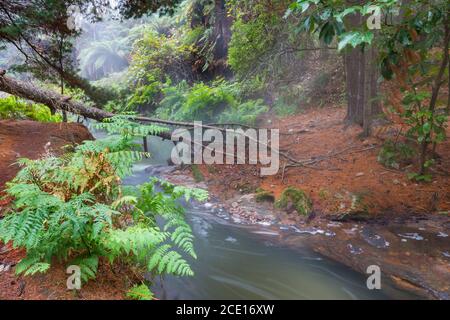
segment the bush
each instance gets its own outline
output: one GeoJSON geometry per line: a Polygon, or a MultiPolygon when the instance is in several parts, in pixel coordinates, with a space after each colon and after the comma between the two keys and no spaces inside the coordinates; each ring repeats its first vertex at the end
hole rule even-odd
{"type": "Polygon", "coordinates": [[[278,117],[283,117],[295,115],[298,111],[298,107],[294,105],[285,103],[283,98],[281,97],[277,99],[274,105],[273,109],[278,117]]]}
{"type": "Polygon", "coordinates": [[[59,115],[52,115],[49,108],[44,105],[40,104],[33,104],[17,98],[13,96],[8,97],[0,99],[0,119],[26,119],[38,121],[43,122],[60,122],[63,118],[59,115]]]}
{"type": "Polygon", "coordinates": [[[191,228],[185,220],[183,207],[177,202],[178,198],[206,200],[206,191],[175,186],[169,183],[154,179],[138,187],[122,187],[121,178],[130,174],[133,163],[148,155],[137,150],[133,141],[135,137],[163,129],[153,126],[143,126],[129,122],[125,117],[115,117],[111,122],[100,125],[117,136],[95,141],[87,141],[59,159],[51,156],[38,160],[23,159],[18,162],[24,167],[7,186],[7,195],[14,198],[12,208],[0,222],[0,240],[6,243],[11,242],[14,248],[25,248],[28,255],[16,266],[16,272],[28,275],[48,271],[54,257],[81,268],[83,282],[95,278],[100,258],[110,263],[134,263],[154,274],[192,275],[193,271],[176,248],[195,258],[191,228]],[[163,191],[155,190],[157,183],[163,191]]]}
{"type": "Polygon", "coordinates": [[[165,119],[170,119],[182,121],[217,121],[225,123],[237,123],[251,125],[255,124],[256,118],[262,113],[268,111],[268,107],[264,105],[262,100],[249,100],[242,103],[237,83],[230,83],[219,79],[211,84],[198,83],[191,87],[185,81],[173,86],[169,84],[162,90],[164,97],[161,101],[159,108],[155,112],[156,116],[165,119]]]}
{"type": "Polygon", "coordinates": [[[267,112],[269,108],[265,105],[261,99],[257,100],[250,100],[240,104],[234,106],[224,111],[219,117],[219,122],[224,123],[235,123],[249,125],[255,125],[257,120],[258,116],[265,112],[267,112]]]}
{"type": "Polygon", "coordinates": [[[266,202],[264,201],[271,202],[275,202],[275,197],[272,191],[269,191],[258,188],[256,191],[255,198],[256,202],[266,202]]]}
{"type": "Polygon", "coordinates": [[[380,163],[386,167],[394,168],[395,169],[400,169],[401,165],[407,164],[411,163],[412,158],[415,153],[414,149],[406,144],[401,142],[394,143],[392,140],[387,140],[384,144],[380,150],[377,158],[380,163]]]}
{"type": "Polygon", "coordinates": [[[130,85],[134,89],[134,93],[129,97],[127,107],[131,110],[150,106],[153,110],[158,104],[161,99],[161,91],[164,87],[164,83],[170,79],[176,83],[178,83],[183,80],[192,80],[193,78],[191,67],[191,48],[172,36],[160,35],[150,30],[145,33],[143,37],[136,42],[132,54],[132,62],[130,66],[128,74],[130,85]]]}

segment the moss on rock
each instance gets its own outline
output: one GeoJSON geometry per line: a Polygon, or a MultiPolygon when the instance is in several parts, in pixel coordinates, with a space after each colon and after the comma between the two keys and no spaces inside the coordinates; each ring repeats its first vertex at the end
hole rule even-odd
{"type": "Polygon", "coordinates": [[[291,203],[295,209],[299,214],[305,215],[309,215],[312,211],[312,202],[308,195],[302,190],[294,187],[290,186],[283,191],[279,199],[275,203],[276,207],[284,209],[288,209],[288,207],[291,203]]]}
{"type": "Polygon", "coordinates": [[[256,191],[255,198],[256,202],[265,202],[263,201],[271,202],[275,202],[275,197],[273,193],[274,192],[263,190],[265,189],[258,188],[256,191]]]}

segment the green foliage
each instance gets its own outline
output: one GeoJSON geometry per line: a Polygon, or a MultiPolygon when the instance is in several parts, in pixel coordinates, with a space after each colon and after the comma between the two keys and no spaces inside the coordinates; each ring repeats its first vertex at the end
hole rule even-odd
{"type": "Polygon", "coordinates": [[[49,108],[43,105],[39,104],[33,104],[17,98],[13,96],[8,97],[0,99],[0,119],[28,119],[43,122],[60,122],[62,119],[60,115],[52,115],[49,108]]]}
{"type": "Polygon", "coordinates": [[[445,128],[448,118],[438,109],[443,109],[443,103],[438,100],[439,92],[448,62],[444,59],[448,54],[448,1],[441,0],[435,1],[429,1],[413,0],[406,3],[399,1],[389,0],[371,1],[363,4],[351,5],[344,1],[297,0],[291,4],[287,17],[293,12],[302,14],[299,25],[301,31],[318,35],[326,44],[337,41],[339,51],[349,48],[359,47],[362,51],[376,40],[378,45],[379,67],[384,78],[389,80],[395,77],[403,92],[403,102],[404,109],[399,110],[400,115],[410,127],[408,135],[419,143],[419,163],[420,171],[417,176],[423,176],[432,159],[428,159],[428,145],[435,145],[445,140],[445,128]],[[378,31],[370,29],[366,23],[353,23],[348,19],[352,16],[363,22],[375,13],[382,13],[385,18],[380,21],[381,25],[378,31]],[[392,19],[392,15],[401,12],[400,18],[392,19]],[[435,48],[443,48],[437,54],[435,48]]]}
{"type": "Polygon", "coordinates": [[[219,117],[219,122],[224,123],[235,123],[249,125],[255,125],[257,119],[259,115],[268,111],[269,109],[265,104],[264,106],[263,100],[260,99],[256,100],[249,100],[245,102],[238,105],[235,105],[230,108],[226,109],[219,117]]]}
{"type": "Polygon", "coordinates": [[[287,116],[291,116],[297,113],[299,108],[295,105],[290,104],[286,104],[283,97],[281,97],[275,101],[273,108],[277,116],[283,117],[287,116]]]}
{"type": "Polygon", "coordinates": [[[305,32],[317,34],[322,41],[327,45],[336,40],[338,41],[338,50],[340,51],[348,47],[363,47],[371,44],[374,38],[374,30],[369,30],[366,24],[362,23],[357,26],[350,26],[344,22],[346,17],[357,14],[363,17],[367,17],[372,14],[376,9],[379,13],[383,9],[387,14],[396,8],[397,1],[393,0],[374,1],[361,5],[350,5],[344,1],[328,1],[306,0],[298,0],[292,3],[286,14],[288,16],[295,12],[303,14],[299,24],[299,30],[305,32]]]}
{"type": "Polygon", "coordinates": [[[150,290],[148,286],[145,284],[139,284],[141,285],[136,285],[131,288],[127,293],[126,296],[131,299],[134,300],[152,300],[153,298],[153,294],[150,290]]]}
{"type": "Polygon", "coordinates": [[[243,16],[238,16],[232,27],[232,38],[229,45],[229,59],[228,63],[236,74],[241,77],[253,70],[256,62],[269,52],[276,40],[278,29],[282,24],[280,23],[281,19],[276,13],[265,10],[261,10],[257,18],[250,21],[243,16]]]}
{"type": "Polygon", "coordinates": [[[203,83],[197,83],[189,90],[185,96],[185,101],[177,112],[175,118],[179,120],[183,119],[186,120],[210,120],[228,106],[233,106],[236,102],[233,93],[234,87],[221,82],[216,85],[209,86],[203,83]]]}
{"type": "Polygon", "coordinates": [[[408,145],[404,143],[400,142],[395,143],[391,140],[387,140],[384,144],[380,150],[378,157],[378,161],[385,166],[396,169],[400,169],[400,165],[410,162],[416,151],[408,145]]]}
{"type": "Polygon", "coordinates": [[[275,197],[273,193],[273,192],[261,189],[262,188],[258,188],[256,191],[256,193],[255,198],[256,202],[262,202],[266,201],[271,202],[275,202],[275,197]]]}
{"type": "Polygon", "coordinates": [[[291,203],[298,213],[302,215],[307,215],[311,213],[312,209],[312,202],[310,198],[306,194],[304,191],[297,188],[291,186],[285,189],[282,193],[279,199],[276,201],[275,206],[279,208],[284,208],[284,209],[288,208],[291,203]]]}
{"type": "Polygon", "coordinates": [[[70,153],[60,158],[50,156],[37,160],[20,159],[19,163],[23,168],[7,186],[6,193],[15,199],[10,211],[0,222],[0,240],[6,243],[11,242],[14,248],[26,248],[27,256],[17,265],[16,272],[28,275],[47,271],[55,257],[81,267],[83,282],[95,278],[100,257],[104,258],[111,263],[117,262],[138,264],[154,274],[193,275],[190,266],[176,248],[195,259],[192,230],[185,220],[183,207],[176,201],[181,197],[203,201],[209,196],[205,191],[176,186],[164,181],[154,180],[137,187],[121,188],[121,177],[130,174],[132,164],[147,155],[139,151],[132,139],[149,131],[162,129],[152,126],[142,126],[129,122],[125,116],[117,116],[100,126],[117,135],[103,140],[88,141],[77,147],[70,153]],[[155,190],[157,184],[162,186],[162,191],[155,190]]]}
{"type": "Polygon", "coordinates": [[[194,164],[191,167],[192,172],[195,182],[199,183],[198,182],[204,181],[204,177],[202,173],[198,167],[198,166],[194,164]]]}
{"type": "Polygon", "coordinates": [[[135,42],[134,48],[131,56],[132,60],[129,70],[129,82],[134,90],[133,94],[129,97],[128,106],[129,110],[144,106],[150,106],[154,108],[161,99],[160,94],[164,84],[169,79],[177,83],[183,80],[192,79],[191,74],[190,59],[191,55],[190,46],[183,44],[178,38],[159,34],[151,30],[147,30],[144,34],[143,37],[135,42]]]}
{"type": "Polygon", "coordinates": [[[201,82],[195,84],[190,88],[186,82],[182,82],[174,86],[168,86],[163,89],[164,98],[162,100],[159,107],[156,111],[156,115],[163,118],[184,121],[188,121],[198,120],[209,121],[216,120],[220,122],[227,123],[231,122],[251,125],[255,124],[256,118],[262,113],[268,111],[268,109],[261,100],[252,100],[242,101],[237,83],[232,83],[222,80],[218,80],[208,85],[201,82]]]}

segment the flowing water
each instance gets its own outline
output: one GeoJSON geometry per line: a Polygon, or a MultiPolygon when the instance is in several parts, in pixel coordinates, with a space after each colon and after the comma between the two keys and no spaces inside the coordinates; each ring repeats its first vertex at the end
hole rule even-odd
{"type": "MultiPolygon", "coordinates": [[[[262,226],[252,227],[233,223],[213,213],[211,208],[200,204],[186,204],[187,216],[195,235],[195,246],[198,260],[188,259],[196,276],[181,278],[170,276],[157,280],[152,289],[160,298],[167,299],[399,299],[412,298],[409,294],[393,288],[383,281],[382,290],[368,290],[366,286],[366,276],[356,272],[341,264],[332,261],[315,253],[306,247],[290,248],[274,241],[274,232],[262,226]]],[[[149,144],[152,159],[146,160],[135,166],[133,175],[123,181],[127,184],[135,185],[147,181],[156,172],[148,169],[155,165],[166,165],[173,145],[169,142],[163,142],[158,138],[150,137],[149,144]]]]}

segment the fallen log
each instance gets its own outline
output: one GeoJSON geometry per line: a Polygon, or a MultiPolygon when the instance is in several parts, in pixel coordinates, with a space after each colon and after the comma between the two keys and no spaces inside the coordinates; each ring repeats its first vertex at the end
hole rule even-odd
{"type": "Polygon", "coordinates": [[[114,114],[95,107],[90,107],[80,102],[68,99],[64,96],[50,90],[46,90],[38,87],[30,83],[21,82],[6,76],[5,74],[5,70],[0,70],[0,91],[6,92],[6,93],[39,103],[43,104],[51,108],[85,116],[85,117],[100,121],[113,116],[114,114]]]}
{"type": "MultiPolygon", "coordinates": [[[[52,108],[84,116],[84,117],[99,121],[115,116],[115,114],[101,109],[94,106],[88,106],[81,102],[70,99],[70,97],[64,96],[53,91],[40,88],[30,83],[22,82],[6,76],[6,71],[0,69],[0,91],[45,105],[52,108]]],[[[130,116],[130,118],[136,121],[152,123],[178,127],[193,128],[195,123],[189,122],[183,122],[159,119],[155,118],[139,116],[130,116]]],[[[223,129],[213,126],[203,125],[204,128],[207,128],[223,130],[223,129]]]]}
{"type": "MultiPolygon", "coordinates": [[[[89,106],[81,102],[73,100],[67,97],[50,90],[43,89],[36,86],[31,83],[22,82],[6,76],[6,70],[0,70],[0,90],[9,94],[46,105],[50,108],[77,114],[93,120],[102,121],[105,119],[115,116],[115,114],[101,109],[94,106],[89,106]]],[[[193,123],[187,123],[163,120],[144,117],[133,117],[134,120],[142,122],[147,122],[174,126],[193,127],[193,123]]],[[[156,135],[162,138],[170,140],[171,136],[170,132],[163,132],[156,135]]]]}
{"type": "MultiPolygon", "coordinates": [[[[45,105],[52,108],[84,116],[84,117],[99,121],[115,116],[115,114],[101,109],[94,106],[88,106],[82,102],[76,101],[50,90],[43,89],[33,85],[32,83],[27,83],[8,77],[5,70],[0,69],[0,91],[45,105]]],[[[194,128],[195,124],[191,122],[182,122],[139,116],[130,116],[130,119],[139,122],[145,122],[177,127],[194,128]]],[[[296,165],[304,165],[306,160],[299,160],[282,151],[273,149],[265,144],[261,144],[270,148],[272,152],[276,152],[282,157],[296,165]]],[[[167,140],[171,140],[171,132],[162,132],[155,135],[167,140]]],[[[214,129],[222,131],[227,130],[213,125],[202,125],[202,128],[209,129],[214,129]]]]}

